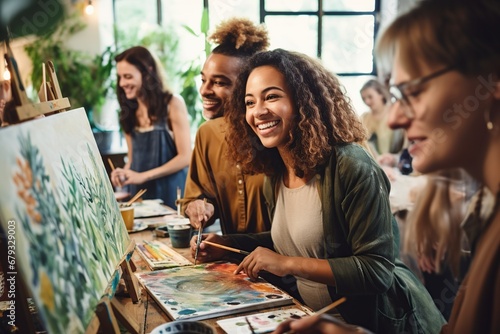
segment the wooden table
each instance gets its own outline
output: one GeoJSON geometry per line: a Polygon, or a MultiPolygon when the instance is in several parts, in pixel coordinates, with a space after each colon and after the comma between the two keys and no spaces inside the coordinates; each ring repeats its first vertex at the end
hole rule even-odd
{"type": "MultiPolygon", "coordinates": [[[[127,312],[135,321],[141,325],[141,333],[150,333],[156,327],[166,322],[172,321],[162,310],[157,303],[145,290],[141,288],[141,300],[138,304],[133,304],[130,298],[124,293],[117,292],[116,297],[120,302],[126,308],[127,312]]],[[[152,230],[146,230],[144,231],[130,234],[131,239],[135,240],[137,244],[144,240],[148,241],[157,240],[161,241],[171,247],[170,238],[157,238],[152,230]]],[[[217,333],[223,334],[225,333],[215,322],[221,319],[255,313],[255,311],[244,312],[223,317],[208,319],[202,321],[215,328],[217,333]]],[[[150,271],[146,263],[138,253],[134,252],[132,259],[137,268],[137,272],[150,271]]],[[[291,308],[296,307],[309,314],[313,313],[310,309],[300,304],[298,301],[294,300],[294,304],[280,307],[270,308],[265,311],[291,308]]],[[[182,249],[176,248],[175,250],[189,260],[193,262],[189,248],[182,249]]]]}

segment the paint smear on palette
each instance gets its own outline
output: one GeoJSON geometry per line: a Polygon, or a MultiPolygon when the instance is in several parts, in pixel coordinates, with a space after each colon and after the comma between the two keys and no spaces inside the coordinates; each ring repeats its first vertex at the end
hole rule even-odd
{"type": "Polygon", "coordinates": [[[248,319],[255,333],[268,333],[274,331],[279,324],[284,321],[290,319],[299,319],[308,315],[308,314],[301,310],[296,308],[292,308],[288,309],[278,310],[268,312],[249,315],[220,320],[216,323],[227,333],[234,334],[253,334],[245,319],[248,319]]]}
{"type": "Polygon", "coordinates": [[[153,296],[169,317],[175,320],[181,319],[200,320],[243,312],[261,310],[266,308],[292,304],[294,298],[262,279],[253,282],[243,273],[236,275],[232,274],[238,265],[230,263],[211,263],[193,266],[173,268],[145,273],[136,273],[139,280],[148,292],[153,296]]]}

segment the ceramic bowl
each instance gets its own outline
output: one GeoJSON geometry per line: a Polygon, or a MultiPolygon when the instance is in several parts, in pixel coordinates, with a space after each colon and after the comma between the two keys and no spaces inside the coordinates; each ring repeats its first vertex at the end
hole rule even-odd
{"type": "Polygon", "coordinates": [[[214,328],[202,322],[198,321],[175,321],[173,322],[165,323],[153,329],[152,334],[215,334],[216,332],[214,328]]]}

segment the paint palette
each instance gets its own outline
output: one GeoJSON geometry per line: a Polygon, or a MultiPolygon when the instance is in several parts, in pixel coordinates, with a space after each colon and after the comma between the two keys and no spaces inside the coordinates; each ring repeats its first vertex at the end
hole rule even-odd
{"type": "Polygon", "coordinates": [[[274,331],[279,324],[289,319],[299,319],[309,314],[297,308],[291,308],[289,309],[285,309],[237,317],[220,320],[216,322],[226,333],[235,334],[252,334],[252,330],[249,326],[246,320],[246,318],[253,328],[254,333],[268,333],[274,331]]]}
{"type": "Polygon", "coordinates": [[[237,267],[236,264],[219,262],[193,266],[173,268],[144,273],[136,273],[140,282],[172,320],[199,320],[211,318],[291,304],[293,303],[293,298],[273,285],[261,279],[252,282],[244,273],[232,274],[237,267]]]}
{"type": "Polygon", "coordinates": [[[134,218],[140,218],[155,217],[169,215],[176,214],[176,211],[162,204],[161,200],[155,199],[150,200],[144,200],[140,202],[136,202],[131,205],[134,207],[134,218]]]}

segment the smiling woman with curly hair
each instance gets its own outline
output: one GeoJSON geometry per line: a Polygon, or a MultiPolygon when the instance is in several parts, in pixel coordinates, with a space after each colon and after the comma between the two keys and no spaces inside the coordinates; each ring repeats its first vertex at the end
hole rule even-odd
{"type": "Polygon", "coordinates": [[[246,69],[240,76],[232,96],[230,109],[234,111],[227,114],[227,118],[232,126],[227,138],[230,153],[241,165],[245,172],[256,173],[274,174],[279,171],[278,166],[284,167],[277,148],[265,150],[258,136],[242,116],[245,112],[245,88],[247,79],[252,69],[259,66],[270,65],[276,68],[284,77],[297,111],[292,120],[293,124],[285,145],[293,158],[293,167],[298,176],[302,177],[306,172],[312,172],[325,165],[333,150],[335,144],[361,142],[366,139],[365,131],[358,117],[353,110],[345,93],[337,78],[330,73],[315,60],[299,53],[289,53],[294,57],[282,57],[281,53],[286,51],[277,51],[264,53],[254,58],[246,69]]]}
{"type": "MultiPolygon", "coordinates": [[[[229,127],[226,136],[231,157],[247,173],[263,173],[267,175],[263,189],[272,222],[271,231],[257,234],[205,235],[205,239],[252,252],[241,261],[236,273],[243,271],[253,280],[265,272],[280,276],[293,275],[297,280],[296,290],[305,303],[314,310],[318,310],[345,296],[348,300],[337,309],[347,322],[365,327],[378,333],[435,333],[444,321],[424,287],[398,259],[398,230],[389,205],[389,182],[383,171],[374,160],[358,143],[365,139],[365,133],[338,80],[317,61],[299,53],[278,49],[253,55],[237,81],[225,116],[229,127]]],[[[198,260],[214,260],[224,255],[223,251],[201,242],[198,260]]],[[[191,251],[196,252],[196,245],[192,240],[191,251]]]]}

